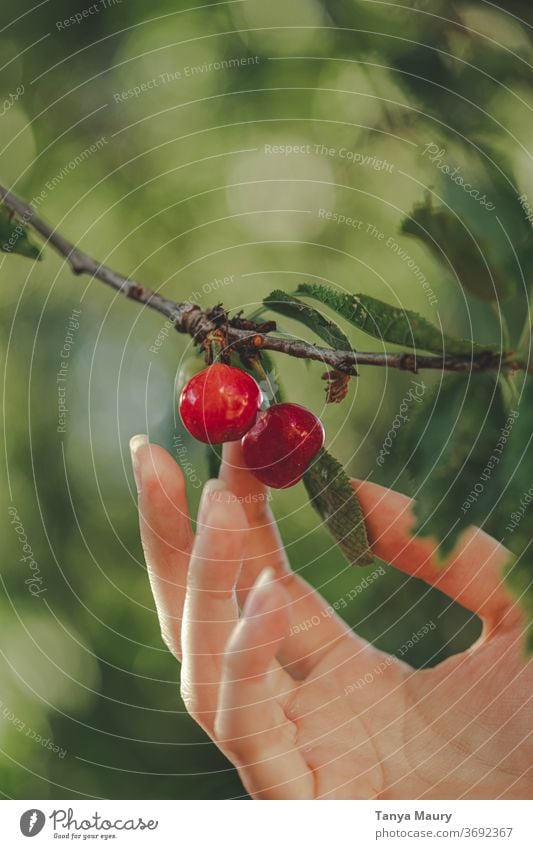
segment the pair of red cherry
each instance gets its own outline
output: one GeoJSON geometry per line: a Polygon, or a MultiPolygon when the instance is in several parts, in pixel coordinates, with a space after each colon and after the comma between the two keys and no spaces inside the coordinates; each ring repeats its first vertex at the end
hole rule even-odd
{"type": "Polygon", "coordinates": [[[247,466],[262,483],[275,488],[287,488],[300,480],[313,459],[323,446],[324,430],[321,422],[313,413],[300,405],[289,403],[275,404],[261,414],[262,394],[258,383],[243,370],[223,364],[213,364],[190,379],[181,392],[179,408],[183,424],[196,439],[209,444],[219,444],[242,439],[243,456],[247,466]]]}

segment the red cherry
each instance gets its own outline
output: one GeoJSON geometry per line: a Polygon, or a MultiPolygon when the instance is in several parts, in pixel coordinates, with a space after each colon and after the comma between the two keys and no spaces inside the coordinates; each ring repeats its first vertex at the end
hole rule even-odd
{"type": "Polygon", "coordinates": [[[187,430],[197,439],[203,442],[217,444],[239,440],[255,422],[262,400],[260,387],[254,379],[241,369],[218,363],[212,365],[195,375],[187,382],[180,395],[179,406],[180,416],[187,430]]]}
{"type": "Polygon", "coordinates": [[[302,477],[312,460],[323,446],[325,435],[321,421],[311,412],[300,405],[289,403],[283,403],[270,407],[247,433],[242,440],[242,446],[245,463],[255,476],[266,485],[276,488],[287,488],[297,483],[302,477]]]}

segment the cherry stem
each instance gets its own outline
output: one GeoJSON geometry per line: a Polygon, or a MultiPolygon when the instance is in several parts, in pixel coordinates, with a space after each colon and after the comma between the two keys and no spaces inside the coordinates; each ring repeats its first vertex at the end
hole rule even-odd
{"type": "MultiPolygon", "coordinates": [[[[358,366],[366,365],[399,369],[415,373],[423,369],[457,372],[482,372],[491,370],[520,371],[533,371],[529,363],[508,352],[473,356],[439,355],[419,355],[414,352],[363,352],[336,350],[315,345],[299,339],[274,336],[263,329],[261,323],[247,320],[245,329],[239,319],[227,319],[226,335],[228,347],[238,352],[252,353],[267,350],[298,358],[318,361],[323,365],[350,375],[356,375],[358,366]]],[[[65,259],[75,275],[85,274],[99,280],[133,301],[155,310],[170,320],[178,332],[190,335],[197,343],[203,343],[209,335],[220,329],[220,316],[223,311],[220,307],[202,309],[198,305],[187,302],[177,302],[166,298],[143,284],[121,274],[93,259],[71,243],[39,217],[34,208],[0,185],[0,197],[9,209],[20,216],[23,222],[36,232],[60,255],[65,259]]]]}
{"type": "Polygon", "coordinates": [[[269,389],[272,394],[271,399],[271,403],[277,403],[276,393],[273,386],[270,376],[266,371],[261,360],[260,356],[255,356],[249,359],[249,367],[255,374],[259,382],[264,384],[269,389]]]}

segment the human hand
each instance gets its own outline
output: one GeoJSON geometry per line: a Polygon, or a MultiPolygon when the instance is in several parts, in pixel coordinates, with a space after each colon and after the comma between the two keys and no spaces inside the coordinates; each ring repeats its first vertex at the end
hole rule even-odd
{"type": "Polygon", "coordinates": [[[187,508],[184,478],[176,462],[160,447],[134,436],[132,454],[139,495],[141,536],[164,641],[181,664],[181,692],[187,710],[235,765],[248,792],[256,799],[466,799],[531,798],[533,791],[532,711],[533,665],[520,655],[524,626],[520,610],[502,582],[502,569],[510,553],[478,528],[467,530],[443,567],[436,563],[434,542],[412,537],[412,501],[405,496],[369,482],[353,484],[361,503],[373,553],[400,570],[433,585],[482,618],[483,636],[469,649],[428,670],[418,670],[378,650],[351,631],[339,617],[331,615],[324,599],[290,568],[269,507],[267,490],[244,469],[238,442],[225,445],[220,480],[209,482],[204,489],[194,538],[187,508]],[[297,626],[318,618],[319,624],[306,630],[297,626]]]}

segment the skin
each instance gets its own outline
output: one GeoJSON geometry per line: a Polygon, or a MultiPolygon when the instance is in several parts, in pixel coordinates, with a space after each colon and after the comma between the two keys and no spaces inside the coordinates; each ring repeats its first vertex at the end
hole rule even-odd
{"type": "Polygon", "coordinates": [[[205,485],[194,537],[188,512],[184,478],[177,464],[160,446],[148,444],[145,437],[134,437],[131,447],[138,490],[142,542],[164,642],[181,664],[181,691],[186,708],[238,770],[246,790],[256,799],[531,799],[533,794],[533,664],[520,653],[525,627],[520,610],[502,582],[502,570],[510,553],[478,528],[467,529],[446,563],[437,565],[434,542],[413,537],[412,501],[403,495],[371,483],[353,482],[364,512],[372,550],[383,560],[439,589],[482,618],[483,635],[472,647],[429,670],[416,670],[378,650],[357,635],[336,615],[323,616],[328,603],[291,569],[268,505],[267,490],[244,469],[239,443],[226,444],[220,478],[205,485]],[[321,624],[296,633],[296,626],[317,615],[321,624]],[[354,686],[366,673],[368,684],[354,686]]]}

